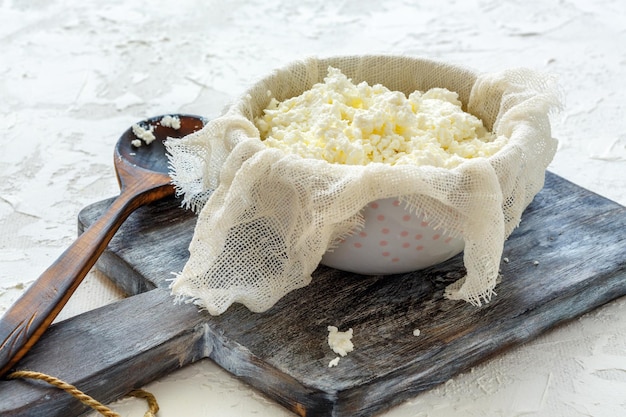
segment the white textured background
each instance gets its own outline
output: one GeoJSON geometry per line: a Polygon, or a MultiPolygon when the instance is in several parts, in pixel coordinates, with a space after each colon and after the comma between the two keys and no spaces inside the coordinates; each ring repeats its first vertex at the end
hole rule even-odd
{"type": "MultiPolygon", "coordinates": [[[[187,112],[212,117],[255,80],[290,61],[312,55],[383,53],[418,55],[489,71],[521,66],[555,74],[560,80],[566,108],[553,122],[553,132],[561,144],[550,170],[621,204],[626,203],[626,4],[622,0],[428,1],[303,0],[229,1],[178,0],[174,1],[0,0],[0,314],[69,245],[76,235],[76,215],[83,206],[117,194],[111,151],[120,134],[131,124],[146,117],[171,112],[187,112]]],[[[626,415],[626,299],[622,298],[486,363],[386,413],[384,417],[536,416],[565,417],[614,417],[626,415]]],[[[199,362],[146,387],[156,394],[162,409],[158,416],[287,416],[292,415],[226,374],[209,361],[199,362]]],[[[62,313],[61,319],[121,297],[101,274],[92,272],[62,313]]],[[[142,416],[146,405],[138,400],[124,400],[112,406],[124,416],[142,416]]]]}

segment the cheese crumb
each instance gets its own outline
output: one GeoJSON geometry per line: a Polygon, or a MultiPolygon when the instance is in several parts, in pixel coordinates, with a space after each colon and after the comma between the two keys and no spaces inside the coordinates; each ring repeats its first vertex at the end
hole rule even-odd
{"type": "Polygon", "coordinates": [[[337,366],[339,362],[340,358],[339,356],[334,359],[330,361],[328,366],[329,368],[337,366]]]}
{"type": "Polygon", "coordinates": [[[132,146],[137,147],[143,146],[142,145],[142,141],[138,139],[135,139],[131,141],[132,146]]]}
{"type": "Polygon", "coordinates": [[[180,118],[176,116],[167,115],[162,118],[160,122],[161,126],[168,127],[172,128],[176,130],[180,129],[181,125],[180,118]]]}
{"type": "Polygon", "coordinates": [[[468,159],[491,156],[504,146],[506,138],[488,132],[480,119],[462,110],[458,94],[443,88],[434,88],[425,92],[415,91],[407,97],[404,93],[390,90],[379,84],[371,86],[364,82],[356,85],[338,69],[329,66],[327,78],[299,96],[280,102],[273,97],[261,116],[255,119],[255,123],[266,146],[276,148],[308,158],[322,159],[332,163],[355,165],[364,165],[372,163],[428,165],[449,168],[453,168],[468,159]]]}
{"type": "Polygon", "coordinates": [[[156,138],[153,133],[154,127],[151,125],[146,128],[143,127],[138,124],[134,124],[132,127],[132,131],[136,137],[144,141],[146,145],[148,145],[153,142],[156,138]]]}
{"type": "Polygon", "coordinates": [[[353,334],[353,329],[351,328],[344,332],[340,332],[337,327],[333,326],[328,326],[328,343],[331,349],[336,353],[342,357],[346,356],[348,353],[353,351],[354,347],[353,343],[351,341],[353,334]]]}
{"type": "Polygon", "coordinates": [[[539,266],[539,261],[535,260],[533,263],[533,265],[537,266],[538,264],[539,266]]]}
{"type": "Polygon", "coordinates": [[[413,335],[417,337],[417,335],[418,337],[421,333],[420,329],[416,329],[413,331],[413,335]]]}

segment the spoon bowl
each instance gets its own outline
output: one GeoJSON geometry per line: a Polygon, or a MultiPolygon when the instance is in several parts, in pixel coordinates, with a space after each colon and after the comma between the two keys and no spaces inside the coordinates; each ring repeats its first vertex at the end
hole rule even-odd
{"type": "Polygon", "coordinates": [[[204,126],[204,118],[192,115],[175,115],[180,122],[180,127],[174,128],[163,122],[163,117],[154,117],[140,122],[122,134],[116,145],[114,153],[114,164],[121,191],[119,195],[99,220],[94,223],[37,279],[5,314],[0,321],[0,377],[10,370],[37,341],[53,321],[105,249],[113,236],[127,217],[137,208],[174,194],[174,189],[168,174],[169,167],[164,142],[168,138],[181,138],[198,130],[204,126]],[[133,133],[137,126],[150,131],[155,138],[149,145],[140,139],[133,133]]]}
{"type": "Polygon", "coordinates": [[[185,136],[198,130],[203,126],[204,120],[198,116],[188,115],[174,115],[180,121],[180,127],[176,128],[170,126],[162,123],[163,117],[159,116],[147,119],[135,124],[143,129],[150,129],[156,139],[147,146],[142,140],[142,145],[137,147],[133,145],[133,141],[138,139],[133,130],[133,127],[128,128],[121,136],[115,148],[115,156],[116,172],[118,164],[123,163],[128,163],[138,168],[142,168],[151,172],[168,174],[169,170],[168,160],[166,157],[166,149],[164,143],[164,139],[169,137],[176,138],[185,136]]]}

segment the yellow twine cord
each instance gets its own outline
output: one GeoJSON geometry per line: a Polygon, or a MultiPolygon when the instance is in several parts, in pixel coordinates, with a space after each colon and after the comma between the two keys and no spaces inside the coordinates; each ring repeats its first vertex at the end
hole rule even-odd
{"type": "MultiPolygon", "coordinates": [[[[52,376],[38,372],[24,370],[20,370],[7,375],[7,378],[12,379],[22,378],[35,379],[43,381],[66,392],[84,404],[90,407],[105,417],[121,417],[120,415],[74,386],[52,376]]],[[[139,389],[130,392],[128,396],[144,399],[148,402],[149,409],[144,415],[144,417],[155,417],[159,410],[159,406],[154,395],[144,390],[139,389]]]]}

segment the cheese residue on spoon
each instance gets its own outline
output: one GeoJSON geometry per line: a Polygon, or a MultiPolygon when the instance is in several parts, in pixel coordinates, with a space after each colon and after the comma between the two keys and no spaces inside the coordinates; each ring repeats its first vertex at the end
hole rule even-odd
{"type": "Polygon", "coordinates": [[[356,85],[338,69],[329,66],[328,74],[323,83],[318,83],[300,95],[280,102],[273,97],[261,116],[255,119],[255,123],[266,146],[276,148],[308,158],[322,159],[332,163],[355,165],[363,165],[375,162],[390,164],[414,164],[453,168],[467,159],[491,156],[504,146],[507,138],[488,132],[480,119],[464,111],[456,93],[443,88],[433,88],[425,92],[415,91],[407,97],[403,92],[392,91],[380,84],[370,86],[365,81],[356,85]]]}
{"type": "MultiPolygon", "coordinates": [[[[154,130],[154,126],[150,125],[146,128],[138,124],[134,124],[132,127],[132,131],[135,136],[139,139],[143,141],[147,145],[153,142],[156,138],[153,132],[154,130]]],[[[133,146],[137,147],[141,146],[141,142],[137,142],[137,139],[132,141],[133,146]]]]}
{"type": "Polygon", "coordinates": [[[161,126],[168,127],[172,128],[176,130],[180,129],[181,125],[181,123],[180,118],[176,116],[167,115],[161,118],[160,122],[161,126]]]}

